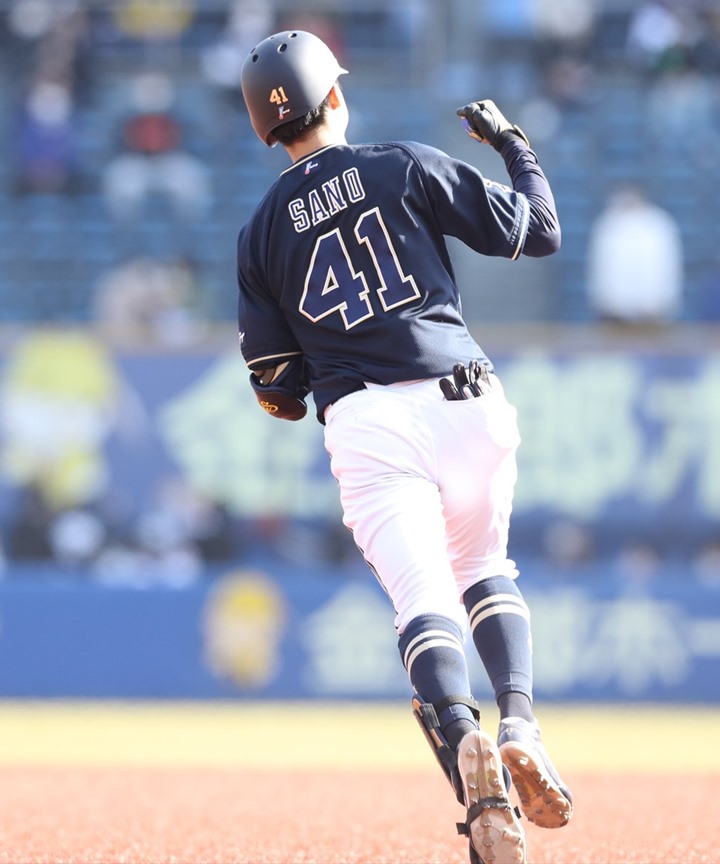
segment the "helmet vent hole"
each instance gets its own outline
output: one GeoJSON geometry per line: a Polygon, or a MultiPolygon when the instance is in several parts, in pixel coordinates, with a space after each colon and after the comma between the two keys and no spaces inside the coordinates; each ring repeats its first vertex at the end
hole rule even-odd
{"type": "Polygon", "coordinates": [[[253,63],[257,62],[259,58],[259,55],[255,54],[251,57],[253,63]]]}
{"type": "Polygon", "coordinates": [[[286,51],[288,46],[287,47],[287,43],[282,43],[278,48],[278,53],[282,53],[286,51]]]}

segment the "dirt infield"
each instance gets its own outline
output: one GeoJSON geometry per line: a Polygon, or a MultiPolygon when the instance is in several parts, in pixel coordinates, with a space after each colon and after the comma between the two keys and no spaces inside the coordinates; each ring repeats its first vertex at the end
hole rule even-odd
{"type": "MultiPolygon", "coordinates": [[[[467,864],[467,841],[456,834],[455,824],[464,815],[404,706],[231,705],[16,704],[0,702],[0,864],[424,864],[467,864]]],[[[545,711],[547,740],[576,797],[576,813],[568,827],[550,832],[526,823],[530,864],[720,864],[720,829],[717,808],[720,768],[719,716],[715,711],[688,708],[673,711],[641,707],[614,709],[561,707],[545,711]]]]}
{"type": "MultiPolygon", "coordinates": [[[[0,791],[0,862],[6,864],[228,864],[461,864],[467,862],[466,841],[455,834],[454,823],[463,815],[442,778],[426,771],[272,770],[72,768],[13,768],[3,770],[0,791]]],[[[526,824],[531,864],[609,864],[615,862],[655,864],[716,864],[720,847],[720,827],[712,809],[720,776],[693,777],[691,782],[679,782],[677,776],[570,776],[578,802],[574,820],[564,829],[549,832],[526,824]]]]}

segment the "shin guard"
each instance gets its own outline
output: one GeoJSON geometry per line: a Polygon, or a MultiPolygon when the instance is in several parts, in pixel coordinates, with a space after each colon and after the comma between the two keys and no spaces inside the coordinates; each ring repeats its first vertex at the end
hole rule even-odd
{"type": "Polygon", "coordinates": [[[460,804],[464,804],[464,794],[458,770],[457,756],[443,735],[437,715],[444,709],[453,704],[463,704],[470,708],[475,718],[479,722],[480,712],[478,703],[463,696],[451,696],[433,704],[424,701],[420,695],[416,694],[412,701],[413,713],[440,766],[451,785],[460,804]]]}

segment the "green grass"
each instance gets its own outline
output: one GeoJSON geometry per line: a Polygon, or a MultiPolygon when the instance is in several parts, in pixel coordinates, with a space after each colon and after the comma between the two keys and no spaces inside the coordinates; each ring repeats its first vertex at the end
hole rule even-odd
{"type": "MultiPolygon", "coordinates": [[[[434,768],[434,763],[408,706],[399,703],[383,704],[239,702],[106,702],[0,701],[0,764],[249,767],[353,767],[434,768]]],[[[720,773],[720,708],[686,706],[674,708],[653,705],[581,706],[547,705],[538,707],[544,739],[554,761],[566,771],[614,772],[619,770],[645,772],[676,770],[703,773],[720,773]]],[[[497,719],[496,710],[487,707],[482,718],[485,728],[494,729],[497,719]]]]}

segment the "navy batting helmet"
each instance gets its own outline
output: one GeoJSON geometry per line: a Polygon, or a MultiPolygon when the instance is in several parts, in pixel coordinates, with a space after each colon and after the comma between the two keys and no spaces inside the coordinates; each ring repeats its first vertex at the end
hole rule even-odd
{"type": "Polygon", "coordinates": [[[272,131],[279,126],[305,115],[319,106],[327,96],[339,76],[346,73],[326,44],[316,36],[308,32],[297,30],[277,33],[266,38],[254,48],[244,62],[241,74],[241,87],[254,130],[261,140],[272,147],[272,131]]]}

